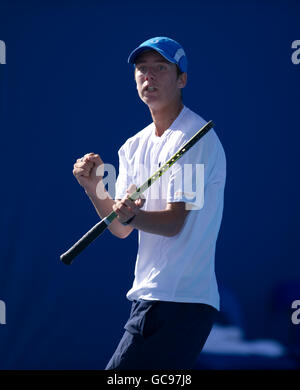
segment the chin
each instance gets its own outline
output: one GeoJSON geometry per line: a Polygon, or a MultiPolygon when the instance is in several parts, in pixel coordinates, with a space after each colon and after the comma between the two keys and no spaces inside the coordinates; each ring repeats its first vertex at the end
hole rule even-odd
{"type": "Polygon", "coordinates": [[[163,108],[166,105],[161,101],[160,100],[153,98],[155,97],[149,98],[148,97],[143,99],[144,103],[149,107],[149,109],[155,110],[159,110],[163,108]]]}

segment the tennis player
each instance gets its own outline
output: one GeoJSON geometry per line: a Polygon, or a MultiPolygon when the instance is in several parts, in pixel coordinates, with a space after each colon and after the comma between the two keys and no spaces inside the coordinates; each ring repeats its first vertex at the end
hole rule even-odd
{"type": "MultiPolygon", "coordinates": [[[[171,168],[169,175],[164,175],[145,192],[145,198],[132,201],[128,199],[134,188],[132,184],[141,184],[165,162],[207,122],[183,104],[182,91],[187,82],[187,60],[185,52],[179,43],[167,37],[155,37],[144,42],[130,53],[128,62],[134,66],[134,76],[139,97],[149,108],[152,120],[148,126],[127,140],[119,150],[119,174],[117,178],[115,200],[107,193],[106,198],[97,196],[99,189],[105,193],[102,177],[96,175],[97,168],[103,164],[99,155],[90,152],[75,162],[73,173],[93,203],[100,217],[105,217],[113,210],[119,215],[109,226],[111,233],[120,238],[126,238],[134,229],[138,229],[139,241],[133,284],[126,296],[132,303],[130,316],[124,327],[125,331],[115,352],[106,366],[106,370],[135,369],[189,369],[193,368],[211,330],[215,314],[219,307],[219,296],[215,272],[215,249],[222,218],[226,168],[225,153],[217,135],[213,128],[171,168]]],[[[203,92],[199,85],[199,94],[203,92]]]]}

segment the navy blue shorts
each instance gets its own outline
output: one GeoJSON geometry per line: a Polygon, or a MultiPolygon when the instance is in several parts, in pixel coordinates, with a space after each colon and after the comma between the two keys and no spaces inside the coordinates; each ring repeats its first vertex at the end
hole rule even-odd
{"type": "Polygon", "coordinates": [[[214,318],[217,310],[211,306],[199,303],[184,303],[161,301],[152,301],[140,300],[132,302],[130,317],[124,327],[125,332],[115,352],[106,367],[105,370],[156,369],[168,369],[173,370],[188,369],[192,369],[196,362],[197,358],[203,347],[212,327],[214,318]]]}

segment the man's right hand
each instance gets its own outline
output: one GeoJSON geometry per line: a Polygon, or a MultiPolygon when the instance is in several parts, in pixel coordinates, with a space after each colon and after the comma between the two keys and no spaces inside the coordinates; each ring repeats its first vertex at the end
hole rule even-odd
{"type": "Polygon", "coordinates": [[[98,167],[104,164],[101,158],[98,154],[88,153],[83,156],[83,157],[78,159],[74,165],[73,174],[77,180],[79,184],[83,187],[88,194],[95,194],[97,185],[103,178],[103,171],[100,167],[98,170],[98,167]],[[95,175],[97,171],[98,175],[95,175]]]}

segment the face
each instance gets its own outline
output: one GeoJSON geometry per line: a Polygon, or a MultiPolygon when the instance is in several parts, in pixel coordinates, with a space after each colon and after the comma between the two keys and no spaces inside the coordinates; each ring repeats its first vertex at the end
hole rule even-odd
{"type": "Polygon", "coordinates": [[[135,70],[135,77],[138,93],[142,101],[152,109],[159,110],[172,103],[178,103],[181,99],[181,90],[186,84],[186,73],[184,73],[179,76],[177,74],[177,67],[175,64],[168,61],[156,51],[145,51],[137,58],[135,70]]]}

